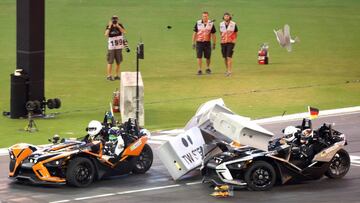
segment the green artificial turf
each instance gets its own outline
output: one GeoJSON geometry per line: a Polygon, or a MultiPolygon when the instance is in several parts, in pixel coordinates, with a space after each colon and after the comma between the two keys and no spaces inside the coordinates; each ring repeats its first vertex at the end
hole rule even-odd
{"type": "MultiPolygon", "coordinates": [[[[47,138],[55,134],[67,137],[77,137],[85,134],[84,129],[89,121],[95,119],[101,120],[111,100],[113,91],[119,86],[119,82],[105,81],[105,69],[106,39],[103,34],[107,22],[113,14],[117,14],[128,31],[128,38],[132,52],[124,54],[123,71],[135,71],[135,44],[141,39],[145,44],[145,59],[139,62],[145,85],[145,127],[151,130],[176,128],[184,126],[194,113],[199,105],[208,100],[221,97],[232,110],[241,115],[258,118],[280,115],[286,110],[287,114],[306,111],[307,106],[311,105],[323,109],[328,109],[360,105],[360,69],[359,65],[360,45],[360,0],[306,0],[302,1],[280,0],[225,0],[221,1],[183,0],[172,1],[166,0],[140,0],[134,1],[116,0],[46,0],[46,46],[45,63],[46,71],[45,94],[47,98],[60,97],[64,106],[57,110],[49,110],[48,113],[60,112],[54,119],[35,119],[40,132],[28,133],[21,130],[27,125],[27,120],[15,120],[0,116],[0,147],[6,147],[17,142],[45,143],[47,138]],[[216,19],[217,29],[223,13],[227,11],[233,14],[233,20],[238,23],[239,33],[234,55],[234,75],[228,78],[224,77],[225,68],[221,57],[219,43],[212,57],[213,75],[196,76],[196,67],[195,54],[191,47],[192,28],[205,10],[210,12],[210,19],[216,19]],[[291,26],[292,36],[298,36],[302,42],[293,46],[293,52],[289,53],[278,45],[272,29],[282,27],[287,23],[291,26]],[[270,46],[270,65],[257,65],[257,52],[262,42],[268,42],[270,46]]],[[[0,110],[10,110],[10,74],[16,67],[16,0],[0,0],[0,42],[0,110]]]]}

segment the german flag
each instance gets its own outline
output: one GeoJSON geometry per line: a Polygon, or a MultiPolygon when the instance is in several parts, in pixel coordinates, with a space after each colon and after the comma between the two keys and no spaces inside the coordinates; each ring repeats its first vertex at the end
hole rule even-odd
{"type": "Polygon", "coordinates": [[[319,109],[312,107],[308,106],[309,115],[311,120],[317,118],[319,114],[319,109]]]}

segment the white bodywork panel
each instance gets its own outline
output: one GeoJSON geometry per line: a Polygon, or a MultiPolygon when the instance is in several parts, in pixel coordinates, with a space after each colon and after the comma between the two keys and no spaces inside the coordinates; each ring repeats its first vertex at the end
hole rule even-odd
{"type": "Polygon", "coordinates": [[[229,114],[220,112],[222,113],[216,113],[210,114],[209,121],[211,122],[206,122],[201,125],[200,128],[213,136],[218,139],[224,140],[224,137],[237,142],[243,145],[247,145],[256,148],[267,151],[269,140],[275,135],[268,131],[249,119],[238,115],[229,114]]]}
{"type": "Polygon", "coordinates": [[[273,30],[276,36],[276,38],[280,46],[286,48],[288,52],[291,52],[292,50],[292,44],[299,42],[299,38],[297,37],[294,39],[291,38],[290,31],[290,27],[287,23],[286,25],[285,23],[283,31],[282,29],[277,30],[273,30]]]}

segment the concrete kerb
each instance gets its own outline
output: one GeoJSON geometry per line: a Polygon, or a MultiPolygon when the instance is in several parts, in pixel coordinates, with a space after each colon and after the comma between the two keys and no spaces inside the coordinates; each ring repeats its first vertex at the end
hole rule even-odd
{"type": "Polygon", "coordinates": [[[4,156],[9,154],[8,149],[9,148],[1,148],[0,151],[0,156],[4,156]]]}
{"type": "MultiPolygon", "coordinates": [[[[290,115],[278,116],[267,118],[252,120],[259,124],[267,124],[276,123],[284,121],[288,121],[297,120],[308,117],[308,112],[304,112],[302,113],[292,114],[290,115]]],[[[360,106],[357,106],[353,107],[344,108],[328,110],[323,110],[319,112],[319,117],[325,117],[339,115],[343,115],[350,114],[358,112],[360,112],[360,106]]],[[[157,131],[152,133],[153,135],[150,140],[157,141],[166,141],[168,136],[174,136],[184,131],[182,130],[184,129],[173,129],[175,130],[171,130],[157,131]]],[[[3,156],[8,155],[8,148],[0,148],[0,156],[3,156]]]]}

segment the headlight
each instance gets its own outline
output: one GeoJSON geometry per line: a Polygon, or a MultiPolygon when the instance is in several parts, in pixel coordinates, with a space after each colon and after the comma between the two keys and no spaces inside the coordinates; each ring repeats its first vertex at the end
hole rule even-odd
{"type": "Polygon", "coordinates": [[[235,163],[227,165],[228,169],[233,170],[237,170],[242,169],[245,165],[245,163],[243,162],[238,162],[240,163],[235,163]]]}
{"type": "Polygon", "coordinates": [[[213,160],[214,160],[216,164],[220,164],[223,160],[223,159],[218,157],[214,157],[213,160]]]}
{"type": "Polygon", "coordinates": [[[15,156],[11,150],[9,150],[9,156],[11,160],[15,160],[15,156]]]}
{"type": "Polygon", "coordinates": [[[239,170],[245,168],[246,168],[247,165],[253,161],[251,160],[246,160],[248,161],[243,161],[227,165],[227,168],[231,170],[239,170]]]}
{"type": "Polygon", "coordinates": [[[49,162],[45,163],[44,165],[47,167],[57,167],[62,165],[64,160],[65,159],[59,159],[49,162]]]}

